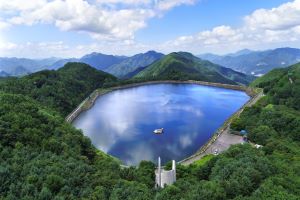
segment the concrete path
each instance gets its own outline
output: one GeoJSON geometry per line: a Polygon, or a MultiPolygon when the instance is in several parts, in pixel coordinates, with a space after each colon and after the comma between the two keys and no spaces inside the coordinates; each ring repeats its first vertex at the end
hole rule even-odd
{"type": "Polygon", "coordinates": [[[189,159],[185,160],[179,164],[186,165],[187,165],[191,164],[196,161],[199,160],[206,155],[211,154],[213,154],[216,150],[219,154],[220,153],[228,149],[231,145],[244,143],[243,142],[243,138],[242,136],[234,135],[229,133],[229,128],[223,131],[223,132],[212,145],[211,145],[202,153],[197,155],[197,152],[193,157],[192,155],[189,159]]]}

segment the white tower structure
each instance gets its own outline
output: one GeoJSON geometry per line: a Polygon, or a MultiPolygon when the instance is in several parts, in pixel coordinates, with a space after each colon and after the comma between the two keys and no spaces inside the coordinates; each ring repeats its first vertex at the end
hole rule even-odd
{"type": "Polygon", "coordinates": [[[156,175],[156,187],[164,188],[165,185],[170,185],[176,182],[176,164],[175,160],[172,160],[172,169],[168,171],[163,169],[162,170],[161,164],[161,160],[159,156],[158,161],[158,168],[155,173],[156,175]]]}

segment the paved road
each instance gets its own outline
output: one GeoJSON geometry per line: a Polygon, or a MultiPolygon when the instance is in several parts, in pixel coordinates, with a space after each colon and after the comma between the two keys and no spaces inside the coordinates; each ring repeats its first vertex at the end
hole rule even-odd
{"type": "Polygon", "coordinates": [[[236,144],[240,144],[243,142],[243,138],[242,136],[234,135],[229,133],[229,128],[223,131],[223,132],[214,143],[207,148],[206,151],[201,154],[197,155],[194,156],[181,163],[183,165],[187,165],[191,164],[196,161],[201,159],[203,157],[208,154],[213,154],[216,150],[220,153],[226,150],[232,145],[236,144]]]}

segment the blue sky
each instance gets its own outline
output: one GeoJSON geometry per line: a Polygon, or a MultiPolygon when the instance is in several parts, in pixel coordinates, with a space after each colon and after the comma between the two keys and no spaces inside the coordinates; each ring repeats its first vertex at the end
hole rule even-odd
{"type": "Polygon", "coordinates": [[[192,6],[185,5],[176,8],[165,14],[163,18],[156,18],[149,20],[148,27],[137,32],[137,40],[142,41],[150,41],[148,42],[158,41],[162,42],[169,39],[175,38],[179,36],[193,34],[202,31],[211,29],[214,27],[226,24],[226,25],[237,26],[242,25],[243,17],[251,13],[255,10],[261,8],[272,8],[288,1],[285,0],[204,0],[199,2],[192,6]]]}
{"type": "Polygon", "coordinates": [[[60,57],[79,57],[85,54],[95,51],[109,54],[128,55],[147,51],[152,49],[166,53],[174,51],[189,51],[195,54],[209,52],[221,54],[229,53],[245,48],[260,50],[285,46],[300,47],[300,0],[170,0],[37,0],[27,0],[25,5],[23,0],[11,0],[9,1],[0,1],[0,57],[7,56],[38,58],[55,56],[60,57]]]}

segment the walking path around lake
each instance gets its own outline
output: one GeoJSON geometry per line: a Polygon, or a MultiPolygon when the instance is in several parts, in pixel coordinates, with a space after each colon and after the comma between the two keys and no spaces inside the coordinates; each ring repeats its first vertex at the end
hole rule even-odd
{"type": "Polygon", "coordinates": [[[243,142],[243,137],[238,135],[231,134],[230,131],[230,126],[231,122],[234,117],[238,117],[243,111],[246,107],[250,107],[256,103],[260,98],[264,96],[263,92],[261,91],[255,96],[251,99],[240,109],[226,121],[223,125],[206,144],[201,147],[195,154],[177,163],[179,163],[183,165],[187,165],[191,164],[205,156],[209,154],[220,153],[228,149],[231,145],[244,143],[243,142]]]}
{"type": "Polygon", "coordinates": [[[223,84],[198,81],[151,81],[149,82],[137,83],[120,86],[115,87],[106,89],[97,89],[87,98],[71,113],[66,117],[66,121],[70,123],[82,112],[92,107],[97,98],[115,90],[136,87],[146,85],[166,83],[194,84],[216,87],[245,91],[251,98],[247,103],[236,112],[227,120],[224,123],[215,133],[208,142],[199,149],[196,153],[189,157],[177,163],[184,165],[188,165],[196,161],[209,154],[220,153],[228,149],[231,145],[238,144],[244,142],[242,136],[230,134],[230,126],[231,122],[234,117],[238,117],[243,111],[245,107],[249,107],[256,103],[260,98],[264,96],[262,90],[256,90],[259,88],[252,88],[244,86],[223,84]]]}

